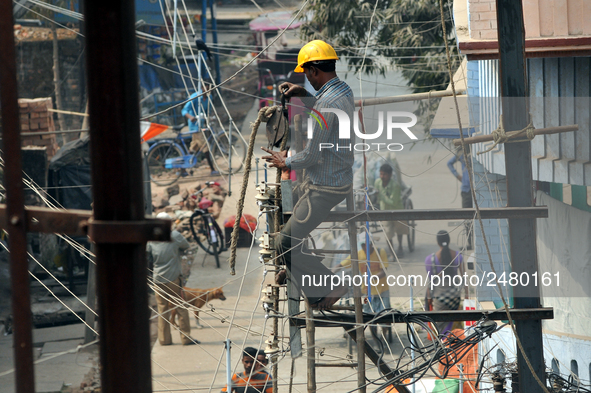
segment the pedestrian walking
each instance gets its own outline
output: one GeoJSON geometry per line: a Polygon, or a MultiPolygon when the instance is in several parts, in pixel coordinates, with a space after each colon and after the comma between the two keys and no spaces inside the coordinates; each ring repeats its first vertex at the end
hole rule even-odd
{"type": "MultiPolygon", "coordinates": [[[[458,310],[460,306],[462,287],[464,288],[464,295],[467,300],[469,293],[467,283],[462,281],[462,285],[454,285],[454,277],[458,276],[463,276],[465,271],[463,257],[460,252],[450,249],[450,237],[448,231],[442,230],[437,233],[436,239],[440,249],[436,252],[429,255],[425,260],[425,266],[427,273],[427,290],[425,303],[428,311],[458,310]],[[439,276],[437,280],[433,280],[435,276],[439,276]]],[[[452,330],[453,322],[438,322],[436,325],[440,334],[444,335],[452,330]]]]}

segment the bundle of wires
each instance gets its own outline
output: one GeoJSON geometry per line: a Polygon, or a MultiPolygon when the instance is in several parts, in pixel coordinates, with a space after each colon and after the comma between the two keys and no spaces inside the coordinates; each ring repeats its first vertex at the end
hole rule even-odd
{"type": "Polygon", "coordinates": [[[588,388],[583,386],[578,378],[573,374],[569,375],[568,379],[566,379],[560,375],[554,372],[550,372],[548,375],[548,381],[550,385],[551,391],[557,393],[561,392],[570,393],[580,392],[581,393],[591,393],[591,390],[588,388]]]}
{"type": "MultiPolygon", "coordinates": [[[[392,385],[397,386],[406,386],[421,378],[430,370],[439,378],[444,379],[454,365],[461,361],[479,342],[488,337],[498,330],[495,321],[483,320],[479,321],[472,329],[472,333],[463,338],[458,337],[452,334],[441,336],[430,318],[426,316],[419,316],[407,315],[402,318],[407,324],[407,336],[411,345],[403,349],[403,355],[397,360],[395,368],[397,372],[395,376],[387,375],[376,381],[370,381],[370,383],[383,382],[372,392],[377,393],[392,385]],[[422,345],[415,326],[419,326],[435,339],[422,345]],[[407,354],[410,350],[414,351],[414,359],[408,359],[407,354]],[[439,364],[443,365],[443,372],[439,373],[439,364]],[[412,382],[405,382],[405,380],[413,378],[412,382]]],[[[395,310],[383,310],[385,311],[376,315],[376,319],[386,313],[390,313],[395,310]]]]}

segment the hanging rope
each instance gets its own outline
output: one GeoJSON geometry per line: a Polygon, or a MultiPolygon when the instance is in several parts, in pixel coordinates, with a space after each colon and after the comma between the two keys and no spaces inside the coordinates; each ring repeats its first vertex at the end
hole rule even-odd
{"type": "Polygon", "coordinates": [[[535,137],[534,133],[535,129],[531,120],[531,115],[529,124],[523,129],[515,133],[508,135],[504,129],[503,124],[503,118],[501,114],[499,126],[492,133],[494,143],[491,147],[486,150],[476,153],[479,155],[492,151],[498,144],[503,143],[509,143],[522,142],[525,140],[513,140],[525,134],[527,140],[531,141],[535,137]]]}
{"type": "Polygon", "coordinates": [[[245,164],[243,181],[240,196],[237,205],[237,210],[231,238],[231,243],[230,247],[231,253],[229,260],[230,271],[231,275],[235,275],[235,266],[237,251],[237,246],[239,234],[239,227],[242,216],[244,201],[248,185],[255,140],[261,122],[267,122],[272,114],[277,109],[277,106],[260,108],[257,119],[251,125],[251,132],[245,164]]]}

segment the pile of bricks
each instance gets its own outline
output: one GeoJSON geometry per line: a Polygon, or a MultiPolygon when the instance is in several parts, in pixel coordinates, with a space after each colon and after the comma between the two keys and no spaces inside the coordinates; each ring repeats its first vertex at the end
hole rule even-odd
{"type": "Polygon", "coordinates": [[[41,146],[46,148],[48,160],[52,158],[59,148],[56,139],[55,129],[52,114],[48,109],[53,109],[52,98],[38,98],[36,99],[19,99],[21,129],[22,133],[22,146],[41,146]],[[47,134],[41,135],[27,135],[27,133],[32,133],[44,132],[47,134]]]}

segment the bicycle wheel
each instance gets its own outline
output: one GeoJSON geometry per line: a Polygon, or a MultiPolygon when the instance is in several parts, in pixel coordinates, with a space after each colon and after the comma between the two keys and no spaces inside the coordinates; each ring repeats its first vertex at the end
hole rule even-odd
{"type": "Polygon", "coordinates": [[[172,184],[177,181],[181,174],[181,168],[166,168],[165,164],[167,159],[180,158],[184,155],[180,147],[171,141],[165,141],[154,144],[149,151],[147,157],[151,180],[158,185],[165,186],[172,184]]]}
{"type": "Polygon", "coordinates": [[[230,162],[231,164],[232,173],[236,173],[242,169],[247,151],[247,146],[241,137],[234,131],[232,135],[232,145],[230,149],[229,134],[222,132],[216,135],[215,140],[212,140],[212,155],[215,167],[221,174],[228,174],[230,171],[230,162]]]}
{"type": "Polygon", "coordinates": [[[212,250],[212,252],[215,259],[216,264],[216,268],[220,268],[219,255],[217,244],[218,243],[213,243],[211,244],[212,250]]]}
{"type": "Polygon", "coordinates": [[[198,245],[207,253],[214,256],[216,259],[216,264],[219,268],[219,260],[218,255],[222,248],[223,237],[221,233],[221,230],[212,217],[206,217],[202,212],[198,211],[190,217],[190,225],[191,231],[198,245]],[[210,227],[208,220],[213,220],[210,227]]]}

